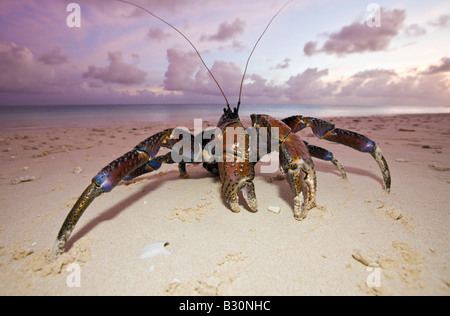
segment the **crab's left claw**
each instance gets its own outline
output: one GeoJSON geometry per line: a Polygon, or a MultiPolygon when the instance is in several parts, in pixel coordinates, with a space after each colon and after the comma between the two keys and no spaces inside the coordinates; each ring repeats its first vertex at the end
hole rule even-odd
{"type": "MultiPolygon", "coordinates": [[[[64,251],[67,241],[80,218],[84,212],[94,199],[104,193],[110,192],[118,184],[125,178],[143,166],[148,162],[153,160],[161,146],[174,142],[172,138],[173,129],[168,129],[152,136],[138,145],[131,151],[114,161],[104,168],[93,178],[91,183],[86,189],[75,204],[66,218],[60,230],[52,251],[52,256],[55,260],[64,251]]],[[[159,159],[155,160],[159,163],[159,159]]]]}
{"type": "Polygon", "coordinates": [[[104,190],[99,186],[96,183],[92,182],[86,189],[82,194],[76,203],[67,217],[60,230],[52,250],[52,255],[53,259],[55,259],[64,252],[66,243],[79,219],[87,208],[92,202],[94,199],[104,193],[104,190]]]}

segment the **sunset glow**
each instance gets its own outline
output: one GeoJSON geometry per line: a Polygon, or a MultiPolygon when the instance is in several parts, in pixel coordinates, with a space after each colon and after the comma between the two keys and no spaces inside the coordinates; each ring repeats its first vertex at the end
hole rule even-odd
{"type": "MultiPolygon", "coordinates": [[[[276,19],[258,47],[250,64],[243,92],[243,102],[254,104],[387,105],[411,105],[448,106],[450,98],[450,4],[446,1],[380,1],[380,27],[369,27],[367,21],[370,14],[367,1],[320,1],[296,0],[276,19]]],[[[77,0],[81,10],[79,27],[68,27],[67,22],[69,1],[51,0],[1,0],[0,8],[0,105],[155,104],[216,104],[225,102],[218,89],[187,42],[173,30],[156,19],[132,6],[112,0],[77,0]]],[[[208,1],[204,0],[135,0],[141,5],[175,25],[195,44],[231,102],[236,104],[241,79],[246,60],[257,39],[273,16],[287,1],[283,0],[208,1]]]]}

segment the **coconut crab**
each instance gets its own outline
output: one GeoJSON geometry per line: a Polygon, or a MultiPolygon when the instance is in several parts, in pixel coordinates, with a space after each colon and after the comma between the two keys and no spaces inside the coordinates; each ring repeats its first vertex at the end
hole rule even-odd
{"type": "Polygon", "coordinates": [[[305,218],[308,211],[316,206],[316,196],[317,182],[312,157],[332,162],[339,170],[343,178],[346,178],[345,170],[331,152],[323,148],[311,145],[303,141],[296,133],[309,127],[317,138],[342,144],[364,153],[370,153],[378,164],[382,172],[384,190],[389,192],[391,187],[391,178],[388,165],[380,149],[375,142],[363,135],[347,130],[336,128],[334,124],[315,118],[297,115],[280,120],[264,114],[251,114],[252,130],[236,136],[235,130],[243,131],[244,127],[239,116],[243,84],[250,60],[259,42],[273,21],[290,2],[283,6],[272,19],[256,43],[247,61],[241,84],[237,107],[232,109],[224,92],[192,42],[180,31],[169,23],[141,6],[122,0],[116,0],[138,7],[169,26],[186,39],[193,48],[217,85],[226,101],[226,107],[218,123],[215,135],[208,140],[203,131],[200,143],[196,141],[199,135],[193,135],[188,132],[184,133],[176,128],[167,129],[156,134],[143,141],[127,153],[109,164],[96,175],[74,205],[59,231],[52,253],[54,258],[64,252],[67,241],[81,216],[94,199],[105,193],[109,192],[120,183],[160,169],[162,165],[178,163],[181,176],[187,177],[186,164],[203,164],[203,168],[220,177],[223,196],[233,212],[240,212],[240,206],[237,193],[241,192],[250,210],[257,213],[258,207],[253,181],[255,177],[255,165],[265,154],[277,151],[282,173],[288,181],[294,196],[294,218],[301,221],[305,218]],[[161,148],[168,148],[170,153],[160,156],[156,156],[161,148]]]}

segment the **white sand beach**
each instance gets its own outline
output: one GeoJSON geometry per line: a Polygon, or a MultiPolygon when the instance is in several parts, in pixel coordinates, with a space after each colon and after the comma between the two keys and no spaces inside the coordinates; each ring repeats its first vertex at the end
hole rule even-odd
{"type": "MultiPolygon", "coordinates": [[[[146,138],[171,125],[133,126],[27,130],[0,130],[0,295],[450,295],[450,240],[450,114],[423,115],[410,115],[333,118],[335,126],[361,133],[376,141],[385,154],[392,174],[392,191],[389,195],[382,190],[382,174],[371,156],[340,145],[316,139],[308,129],[300,133],[304,140],[331,150],[347,170],[349,179],[344,181],[332,163],[315,160],[318,180],[317,206],[302,223],[295,220],[293,214],[293,195],[287,182],[272,175],[258,174],[255,183],[260,212],[252,213],[244,209],[238,214],[232,213],[220,195],[220,182],[200,166],[188,166],[189,179],[180,179],[176,165],[163,167],[157,172],[118,186],[111,192],[96,199],[82,217],[68,243],[68,252],[50,264],[46,260],[61,225],[76,200],[99,170],[146,138]],[[140,259],[144,246],[156,242],[168,242],[165,248],[173,254],[140,259]],[[80,287],[73,287],[67,282],[74,270],[66,270],[73,262],[79,265],[80,287]],[[268,211],[271,206],[281,208],[279,214],[268,211]],[[30,181],[13,184],[20,177],[30,181]]],[[[187,121],[185,126],[192,127],[194,121],[187,121]]]]}

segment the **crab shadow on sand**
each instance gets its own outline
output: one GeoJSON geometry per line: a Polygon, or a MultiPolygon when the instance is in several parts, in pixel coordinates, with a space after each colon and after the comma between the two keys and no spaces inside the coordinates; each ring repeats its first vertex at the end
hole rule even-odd
{"type": "MultiPolygon", "coordinates": [[[[110,221],[117,217],[122,212],[138,201],[144,196],[158,189],[164,183],[184,180],[179,177],[179,173],[175,171],[166,173],[162,175],[157,174],[144,177],[122,183],[118,186],[136,185],[139,186],[139,190],[131,194],[121,201],[95,217],[76,232],[69,240],[65,249],[68,251],[73,247],[74,243],[86,235],[101,223],[110,221]],[[148,184],[139,184],[145,180],[150,181],[148,184]]],[[[293,195],[286,180],[273,181],[275,195],[278,190],[279,197],[288,203],[292,204],[293,195]]],[[[382,184],[382,178],[367,170],[363,169],[345,166],[345,168],[350,179],[346,181],[351,181],[351,176],[356,175],[373,178],[378,183],[382,184]]],[[[340,173],[327,163],[323,162],[318,162],[315,167],[317,173],[330,173],[340,178],[340,173]]],[[[216,181],[220,179],[209,174],[206,172],[195,172],[190,175],[190,180],[198,180],[208,177],[216,181]]],[[[221,199],[224,206],[228,207],[225,199],[222,197],[221,199]]],[[[99,198],[108,198],[114,191],[99,198]]],[[[245,210],[251,210],[243,203],[241,203],[245,210]]],[[[257,173],[257,177],[261,175],[257,173]]]]}

